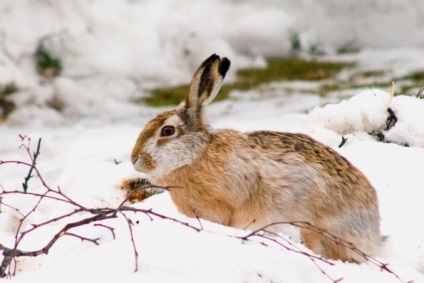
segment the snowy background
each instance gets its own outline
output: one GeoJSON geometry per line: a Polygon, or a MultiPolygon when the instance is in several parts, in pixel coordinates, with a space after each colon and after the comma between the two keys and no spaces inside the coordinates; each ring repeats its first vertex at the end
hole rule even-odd
{"type": "MultiPolygon", "coordinates": [[[[89,207],[115,206],[121,202],[125,194],[118,188],[123,179],[138,176],[129,162],[129,156],[138,134],[147,121],[163,110],[135,104],[133,100],[147,95],[150,88],[186,84],[201,61],[213,53],[228,57],[233,63],[226,81],[234,81],[236,69],[252,66],[264,66],[266,56],[291,56],[291,40],[294,34],[299,38],[304,52],[319,49],[325,60],[357,62],[356,68],[347,72],[382,70],[389,79],[424,70],[424,2],[405,0],[345,1],[341,2],[305,0],[301,1],[206,1],[172,0],[150,1],[97,1],[1,0],[0,5],[0,85],[14,82],[20,90],[12,96],[17,108],[0,126],[0,160],[29,160],[21,146],[20,134],[30,136],[34,147],[40,137],[42,142],[38,166],[50,186],[60,186],[65,193],[89,207]],[[40,77],[35,70],[33,55],[43,37],[50,52],[61,59],[64,68],[60,76],[48,79],[40,77]],[[51,104],[60,101],[60,111],[51,104]]],[[[389,238],[376,257],[390,266],[403,281],[424,282],[424,226],[421,221],[424,177],[424,99],[399,94],[391,99],[389,89],[368,88],[332,93],[324,98],[316,95],[317,83],[295,81],[274,84],[268,92],[233,92],[228,100],[214,103],[207,110],[208,119],[214,127],[229,127],[241,130],[267,129],[306,133],[334,148],[364,172],[376,189],[379,196],[382,232],[389,238]],[[388,108],[392,109],[398,120],[392,128],[385,130],[388,108]],[[370,132],[382,132],[389,143],[378,142],[370,132]],[[338,149],[342,136],[348,139],[346,144],[338,149]],[[292,89],[289,93],[283,90],[288,86],[292,89]]],[[[227,235],[239,235],[244,232],[201,221],[206,231],[199,233],[167,220],[152,220],[140,215],[130,215],[139,224],[133,227],[140,256],[139,271],[134,273],[134,257],[126,223],[121,218],[107,223],[116,228],[116,239],[107,231],[91,225],[77,231],[87,236],[100,237],[100,246],[70,237],[61,238],[47,256],[18,259],[16,282],[110,280],[160,282],[331,282],[307,257],[279,248],[267,248],[254,242],[244,243],[227,235]]],[[[358,265],[335,262],[334,266],[321,264],[323,269],[334,278],[344,278],[344,282],[400,282],[396,277],[371,264],[358,265]]],[[[20,189],[29,168],[15,165],[0,165],[0,186],[6,189],[20,189]]],[[[12,246],[19,215],[3,205],[0,210],[0,244],[12,246]]],[[[199,225],[177,213],[168,195],[163,193],[135,205],[199,225]]],[[[27,250],[40,249],[65,223],[55,223],[26,238],[21,248],[27,250]]],[[[47,202],[24,224],[24,228],[64,213],[70,208],[57,203],[47,202]]],[[[2,201],[23,211],[31,207],[31,198],[11,197],[2,201]]],[[[29,183],[31,191],[43,191],[38,181],[34,180],[29,183]]],[[[342,72],[338,79],[343,80],[351,74],[342,72]]]]}

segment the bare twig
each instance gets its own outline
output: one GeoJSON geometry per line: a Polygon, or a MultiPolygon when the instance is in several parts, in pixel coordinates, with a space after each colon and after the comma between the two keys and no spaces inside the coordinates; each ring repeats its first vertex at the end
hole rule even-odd
{"type": "Polygon", "coordinates": [[[102,227],[109,230],[111,233],[114,240],[116,239],[116,236],[114,230],[115,230],[114,228],[107,225],[105,225],[101,223],[95,223],[97,224],[93,224],[95,225],[93,226],[102,227]]]}
{"type": "Polygon", "coordinates": [[[125,213],[121,213],[122,217],[123,216],[127,223],[130,234],[130,238],[133,248],[135,260],[135,267],[134,272],[137,272],[138,270],[138,251],[136,247],[136,245],[134,239],[133,229],[132,228],[133,224],[131,220],[129,219],[125,213]]]}
{"type": "Polygon", "coordinates": [[[196,214],[196,218],[199,224],[201,230],[204,230],[203,226],[201,222],[201,220],[196,214]]]}
{"type": "Polygon", "coordinates": [[[37,147],[37,148],[31,159],[32,161],[32,163],[29,171],[27,176],[25,177],[24,182],[22,185],[25,193],[26,191],[27,193],[28,186],[28,182],[32,177],[32,172],[35,166],[36,166],[36,162],[39,155],[40,154],[41,138],[38,140],[37,147]]]}
{"type": "Polygon", "coordinates": [[[65,232],[64,234],[63,232],[63,236],[70,236],[80,239],[82,241],[87,241],[92,243],[96,245],[99,245],[98,241],[101,239],[97,238],[93,239],[81,236],[74,233],[69,232],[65,232]]]}
{"type": "Polygon", "coordinates": [[[343,136],[342,135],[342,140],[340,144],[339,143],[338,148],[340,148],[345,144],[348,139],[343,136]]]}

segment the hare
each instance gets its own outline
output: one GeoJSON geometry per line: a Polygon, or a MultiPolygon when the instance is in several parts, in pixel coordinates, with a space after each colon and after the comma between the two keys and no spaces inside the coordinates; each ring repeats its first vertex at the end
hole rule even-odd
{"type": "Polygon", "coordinates": [[[157,185],[180,187],[170,190],[171,197],[180,212],[190,217],[198,217],[232,227],[256,229],[272,223],[287,221],[308,222],[311,226],[306,225],[300,228],[300,234],[305,245],[314,252],[327,258],[353,262],[363,262],[365,258],[339,241],[334,241],[327,235],[334,235],[366,253],[374,253],[379,246],[381,241],[379,224],[380,220],[376,193],[371,184],[363,174],[336,151],[304,134],[286,133],[271,131],[258,131],[245,133],[229,129],[212,130],[203,120],[203,107],[207,105],[214,99],[221,87],[224,78],[230,66],[230,61],[213,54],[202,63],[195,73],[190,85],[187,97],[176,109],[162,113],[148,123],[139,135],[131,155],[131,160],[136,170],[149,174],[151,182],[157,185]]]}

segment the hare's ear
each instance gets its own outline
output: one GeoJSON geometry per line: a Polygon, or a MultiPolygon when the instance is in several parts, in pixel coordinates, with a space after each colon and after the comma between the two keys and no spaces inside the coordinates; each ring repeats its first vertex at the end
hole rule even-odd
{"type": "Polygon", "coordinates": [[[210,103],[217,95],[222,85],[225,76],[230,66],[230,61],[225,57],[221,59],[217,54],[213,54],[202,63],[195,73],[191,82],[188,95],[187,95],[184,106],[190,117],[190,119],[201,119],[200,115],[201,113],[202,107],[210,103]]]}

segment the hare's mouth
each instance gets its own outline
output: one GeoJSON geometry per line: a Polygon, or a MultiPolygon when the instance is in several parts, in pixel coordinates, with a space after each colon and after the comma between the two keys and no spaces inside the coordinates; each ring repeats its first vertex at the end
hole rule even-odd
{"type": "Polygon", "coordinates": [[[142,153],[142,154],[132,157],[132,162],[136,170],[142,172],[147,173],[154,170],[156,168],[156,164],[150,154],[146,153],[142,153]]]}

